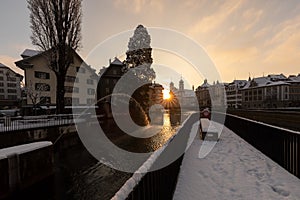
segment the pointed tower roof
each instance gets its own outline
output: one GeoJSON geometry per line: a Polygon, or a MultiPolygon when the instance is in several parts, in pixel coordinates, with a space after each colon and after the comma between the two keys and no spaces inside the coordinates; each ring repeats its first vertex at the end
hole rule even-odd
{"type": "Polygon", "coordinates": [[[110,63],[113,65],[122,65],[123,67],[123,62],[122,62],[116,57],[115,57],[113,62],[110,63]]]}

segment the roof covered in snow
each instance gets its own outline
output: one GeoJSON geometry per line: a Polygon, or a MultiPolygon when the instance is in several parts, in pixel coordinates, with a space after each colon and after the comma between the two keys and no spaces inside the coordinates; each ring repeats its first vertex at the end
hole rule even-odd
{"type": "Polygon", "coordinates": [[[42,52],[40,51],[29,49],[25,49],[21,55],[22,58],[25,58],[34,56],[42,52]]]}
{"type": "Polygon", "coordinates": [[[293,82],[300,82],[300,74],[296,75],[298,76],[292,75],[287,78],[293,82]]]}
{"type": "Polygon", "coordinates": [[[207,81],[207,79],[205,79],[204,82],[200,87],[202,88],[206,88],[210,86],[210,85],[207,81]]]}
{"type": "Polygon", "coordinates": [[[116,56],[113,62],[110,63],[113,65],[122,65],[123,66],[124,65],[123,62],[121,62],[116,56]]]}
{"type": "Polygon", "coordinates": [[[9,67],[8,67],[5,65],[1,63],[0,64],[0,68],[5,68],[15,74],[16,76],[21,77],[22,80],[23,76],[13,70],[9,67]]]}
{"type": "Polygon", "coordinates": [[[264,87],[278,85],[288,85],[290,84],[286,81],[290,80],[282,74],[278,75],[270,75],[262,77],[254,78],[252,80],[248,81],[246,85],[245,85],[243,89],[245,89],[257,87],[264,87]]]}

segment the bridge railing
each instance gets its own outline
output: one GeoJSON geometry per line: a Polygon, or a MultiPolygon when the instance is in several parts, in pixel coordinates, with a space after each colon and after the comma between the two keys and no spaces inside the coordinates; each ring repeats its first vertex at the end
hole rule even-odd
{"type": "Polygon", "coordinates": [[[0,133],[3,132],[9,132],[19,130],[37,128],[53,126],[58,126],[70,124],[74,123],[74,120],[82,120],[82,116],[81,118],[80,115],[68,114],[62,114],[58,115],[44,115],[38,116],[10,117],[8,116],[4,117],[0,117],[0,133]]]}
{"type": "Polygon", "coordinates": [[[114,200],[129,199],[134,200],[136,199],[141,200],[172,199],[176,186],[178,176],[184,153],[179,156],[174,162],[167,166],[163,168],[157,170],[153,170],[153,166],[155,165],[155,162],[160,162],[170,156],[174,156],[174,146],[178,152],[184,152],[186,148],[187,143],[190,133],[192,125],[199,119],[199,114],[195,113],[190,116],[185,122],[179,130],[162,148],[160,153],[153,156],[157,157],[154,159],[150,157],[141,167],[141,169],[144,165],[148,165],[148,160],[155,160],[150,168],[147,167],[148,171],[147,173],[139,173],[139,170],[135,173],[133,175],[115,195],[112,199],[114,200]]]}
{"type": "MultiPolygon", "coordinates": [[[[226,114],[226,118],[225,125],[234,132],[253,146],[269,157],[291,173],[300,178],[300,150],[299,146],[300,142],[300,132],[290,130],[278,127],[248,119],[233,115],[229,114],[226,114]]],[[[218,121],[218,117],[212,120],[218,121]]],[[[219,116],[225,114],[218,113],[219,116]]]]}

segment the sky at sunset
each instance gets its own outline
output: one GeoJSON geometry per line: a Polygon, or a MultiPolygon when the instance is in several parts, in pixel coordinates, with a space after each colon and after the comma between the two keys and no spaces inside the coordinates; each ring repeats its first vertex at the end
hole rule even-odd
{"type": "MultiPolygon", "coordinates": [[[[263,1],[258,0],[166,0],[83,0],[82,47],[79,52],[84,60],[95,47],[110,37],[125,31],[135,29],[138,24],[142,24],[147,27],[157,27],[175,30],[183,34],[201,46],[214,63],[220,75],[223,82],[230,82],[234,79],[248,79],[249,74],[254,77],[270,74],[282,73],[287,75],[300,73],[300,0],[267,0],[263,1]]],[[[0,62],[22,74],[24,73],[15,67],[14,62],[20,59],[20,53],[26,48],[35,48],[31,45],[30,34],[29,12],[25,0],[1,0],[0,13],[1,34],[0,41],[0,62]]],[[[181,74],[186,81],[191,75],[183,73],[189,70],[187,66],[178,62],[169,62],[175,68],[179,69],[178,73],[170,74],[160,77],[160,81],[173,80],[176,86],[181,74]]],[[[118,50],[111,49],[111,55],[90,64],[97,70],[108,64],[108,59],[116,56],[121,57],[127,49],[128,38],[118,50]]],[[[198,85],[202,83],[204,75],[202,79],[198,77],[191,77],[190,85],[198,85]]],[[[160,40],[166,40],[169,36],[161,34],[161,38],[156,41],[152,38],[153,43],[159,44],[160,40]]],[[[166,74],[168,70],[161,69],[161,74],[166,74]]],[[[173,41],[174,45],[179,45],[177,41],[173,41]]],[[[154,59],[159,59],[159,54],[154,59]]],[[[207,80],[211,83],[215,80],[207,80]]]]}

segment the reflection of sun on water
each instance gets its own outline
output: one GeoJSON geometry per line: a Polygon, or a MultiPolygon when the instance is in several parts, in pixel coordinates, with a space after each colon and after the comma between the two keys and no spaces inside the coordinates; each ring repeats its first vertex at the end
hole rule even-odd
{"type": "Polygon", "coordinates": [[[170,99],[171,95],[170,96],[170,91],[166,89],[164,89],[163,92],[163,99],[166,100],[170,99]]]}
{"type": "Polygon", "coordinates": [[[163,116],[163,126],[166,127],[170,127],[171,126],[170,119],[170,114],[168,113],[164,113],[163,116]]]}

